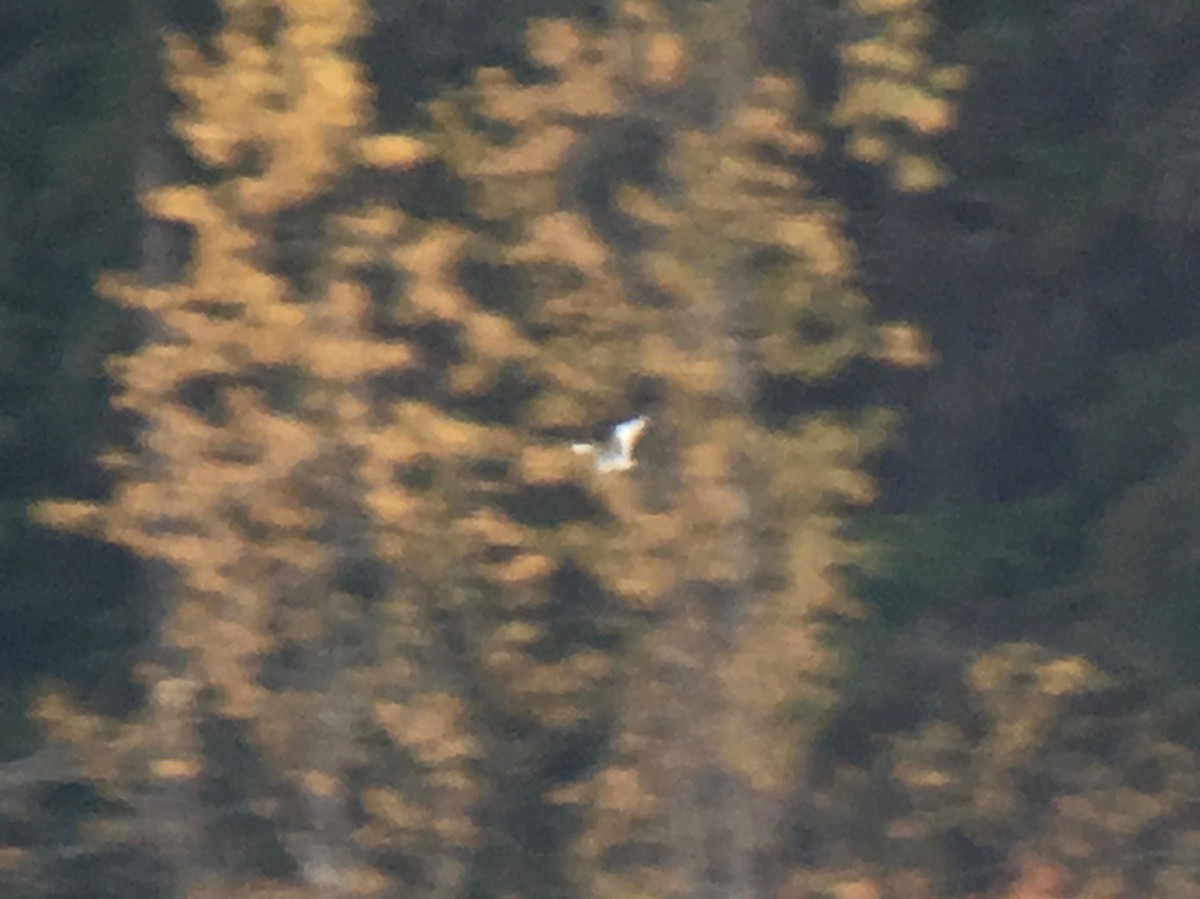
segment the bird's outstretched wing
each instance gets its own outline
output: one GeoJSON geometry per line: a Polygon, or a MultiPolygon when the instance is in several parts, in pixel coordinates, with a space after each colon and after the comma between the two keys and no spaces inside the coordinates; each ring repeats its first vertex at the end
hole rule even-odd
{"type": "Polygon", "coordinates": [[[647,425],[648,421],[647,416],[640,416],[617,424],[613,431],[613,440],[615,447],[622,455],[627,456],[631,454],[647,425]]]}
{"type": "Polygon", "coordinates": [[[634,466],[633,451],[649,421],[648,417],[644,415],[618,423],[614,428],[609,439],[601,445],[586,443],[571,443],[571,450],[577,454],[594,454],[596,471],[604,472],[629,470],[634,466]]]}

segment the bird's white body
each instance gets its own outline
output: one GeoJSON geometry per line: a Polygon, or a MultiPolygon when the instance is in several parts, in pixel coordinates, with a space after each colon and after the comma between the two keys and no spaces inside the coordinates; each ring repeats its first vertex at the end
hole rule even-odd
{"type": "Polygon", "coordinates": [[[632,419],[621,422],[615,426],[609,440],[603,444],[583,443],[573,443],[571,449],[578,454],[589,454],[593,456],[595,469],[599,472],[627,471],[636,464],[632,454],[649,421],[647,416],[642,415],[632,419]]]}

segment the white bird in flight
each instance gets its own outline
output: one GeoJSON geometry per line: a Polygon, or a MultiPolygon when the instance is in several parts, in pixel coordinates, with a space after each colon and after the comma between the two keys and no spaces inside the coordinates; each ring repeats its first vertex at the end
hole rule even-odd
{"type": "Polygon", "coordinates": [[[649,416],[641,415],[619,423],[613,429],[611,436],[607,442],[601,444],[587,443],[572,443],[571,450],[577,454],[593,454],[595,468],[599,472],[626,471],[634,467],[633,451],[649,421],[649,416]]]}

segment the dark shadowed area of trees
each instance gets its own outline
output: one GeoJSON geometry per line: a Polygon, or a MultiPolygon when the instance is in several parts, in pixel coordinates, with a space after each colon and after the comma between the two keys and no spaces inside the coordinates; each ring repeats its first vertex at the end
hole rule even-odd
{"type": "Polygon", "coordinates": [[[1186,899],[1200,894],[1200,35],[1200,6],[1184,0],[176,0],[7,0],[0,20],[0,895],[33,899],[423,897],[430,899],[1186,899]],[[630,467],[605,470],[572,444],[606,440],[614,424],[641,415],[648,421],[630,467]]]}

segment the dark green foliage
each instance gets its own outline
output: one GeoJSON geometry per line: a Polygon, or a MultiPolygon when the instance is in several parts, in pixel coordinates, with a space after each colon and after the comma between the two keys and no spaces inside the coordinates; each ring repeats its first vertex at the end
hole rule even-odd
{"type": "Polygon", "coordinates": [[[1022,597],[1055,584],[1076,570],[1083,540],[1081,517],[1065,494],[1019,500],[1004,504],[970,504],[891,514],[865,513],[855,529],[869,545],[868,561],[851,574],[863,598],[872,602],[889,624],[903,624],[930,613],[965,620],[977,616],[1018,621],[1024,616],[1018,605],[1022,597]]]}
{"type": "Polygon", "coordinates": [[[1200,437],[1200,343],[1195,338],[1166,344],[1151,352],[1131,355],[1116,362],[1112,387],[1103,398],[1081,414],[1078,426],[1083,453],[1080,479],[1103,500],[1160,471],[1200,437]]]}
{"type": "MultiPolygon", "coordinates": [[[[52,673],[72,681],[110,708],[129,704],[121,672],[147,625],[132,598],[134,568],[107,549],[46,534],[25,521],[24,503],[48,492],[97,497],[107,486],[93,459],[102,432],[112,434],[115,421],[105,414],[108,387],[103,368],[106,355],[128,342],[129,325],[95,298],[90,282],[97,271],[129,260],[136,213],[132,184],[138,85],[148,74],[131,2],[94,4],[13,2],[0,11],[0,227],[0,568],[0,606],[6,610],[0,637],[0,690],[20,689],[52,673]]],[[[5,727],[0,738],[0,753],[12,752],[20,730],[5,727]]]]}

